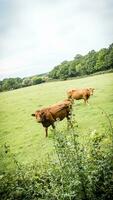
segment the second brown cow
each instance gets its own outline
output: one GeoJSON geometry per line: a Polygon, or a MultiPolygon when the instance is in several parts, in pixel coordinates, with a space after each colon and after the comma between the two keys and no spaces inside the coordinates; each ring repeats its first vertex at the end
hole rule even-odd
{"type": "Polygon", "coordinates": [[[91,95],[93,95],[93,93],[95,89],[93,88],[87,88],[83,89],[72,89],[67,91],[68,100],[69,99],[74,99],[72,100],[76,99],[77,100],[84,99],[85,104],[88,103],[88,100],[91,95]]]}

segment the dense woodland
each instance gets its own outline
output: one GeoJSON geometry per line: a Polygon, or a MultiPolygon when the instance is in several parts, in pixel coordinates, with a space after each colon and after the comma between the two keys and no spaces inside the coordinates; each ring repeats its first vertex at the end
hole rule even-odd
{"type": "Polygon", "coordinates": [[[59,65],[54,67],[52,71],[51,71],[47,74],[43,76],[38,75],[30,77],[20,78],[7,78],[2,81],[0,81],[0,92],[4,91],[11,90],[23,87],[31,86],[32,85],[36,85],[45,82],[49,80],[58,79],[62,80],[66,80],[67,78],[80,76],[89,75],[97,72],[104,71],[111,69],[113,69],[113,42],[108,48],[104,48],[100,49],[97,53],[94,49],[87,54],[83,56],[84,55],[77,54],[72,61],[64,61],[60,64],[59,65]]]}
{"type": "Polygon", "coordinates": [[[89,53],[84,56],[77,54],[74,58],[74,60],[70,61],[65,61],[63,62],[59,65],[55,67],[54,68],[49,74],[49,77],[53,79],[66,79],[69,77],[74,77],[79,76],[92,74],[96,72],[103,71],[110,69],[113,69],[113,44],[112,44],[108,47],[110,48],[104,48],[100,50],[97,52],[94,50],[90,51],[89,53]]]}

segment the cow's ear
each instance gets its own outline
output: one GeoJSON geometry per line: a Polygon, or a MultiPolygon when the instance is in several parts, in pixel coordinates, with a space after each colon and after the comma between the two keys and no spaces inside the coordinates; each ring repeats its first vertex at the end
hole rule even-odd
{"type": "Polygon", "coordinates": [[[34,117],[35,115],[36,114],[32,114],[30,115],[34,117]]]}

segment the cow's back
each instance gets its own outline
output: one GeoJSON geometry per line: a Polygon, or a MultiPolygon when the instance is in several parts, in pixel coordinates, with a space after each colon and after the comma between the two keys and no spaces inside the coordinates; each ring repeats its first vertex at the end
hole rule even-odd
{"type": "Polygon", "coordinates": [[[75,89],[77,90],[73,90],[72,93],[72,98],[76,99],[77,100],[82,99],[85,94],[86,96],[86,91],[83,89],[75,89]]]}
{"type": "Polygon", "coordinates": [[[59,119],[62,120],[66,117],[68,117],[68,116],[70,112],[70,106],[69,105],[61,104],[62,105],[57,105],[53,107],[52,106],[49,110],[55,120],[59,119]]]}

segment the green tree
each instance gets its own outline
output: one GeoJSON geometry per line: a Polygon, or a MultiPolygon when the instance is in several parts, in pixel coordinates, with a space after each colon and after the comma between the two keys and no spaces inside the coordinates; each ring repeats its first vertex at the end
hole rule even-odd
{"type": "Polygon", "coordinates": [[[59,65],[55,67],[54,68],[51,72],[50,71],[48,76],[50,77],[48,78],[57,79],[59,78],[58,70],[59,72],[60,65],[59,65]]]}
{"type": "Polygon", "coordinates": [[[32,80],[29,78],[24,78],[22,82],[22,86],[25,87],[33,85],[32,84],[32,80]]]}
{"type": "Polygon", "coordinates": [[[33,77],[32,80],[33,85],[39,84],[45,82],[44,79],[43,79],[40,77],[33,77]]]}
{"type": "Polygon", "coordinates": [[[108,49],[108,52],[105,58],[105,69],[113,69],[113,44],[111,44],[108,49]]]}
{"type": "Polygon", "coordinates": [[[84,65],[81,63],[80,63],[76,65],[76,70],[78,74],[79,75],[84,75],[85,73],[84,65]]]}
{"type": "Polygon", "coordinates": [[[68,73],[69,77],[74,77],[78,75],[78,73],[76,69],[76,63],[77,62],[73,61],[70,63],[69,72],[68,73]]]}
{"type": "Polygon", "coordinates": [[[0,81],[0,92],[2,92],[2,81],[0,81]]]}
{"type": "Polygon", "coordinates": [[[10,78],[8,79],[4,79],[2,83],[2,89],[5,90],[12,90],[16,88],[17,88],[17,86],[16,79],[14,78],[10,78]]]}
{"type": "Polygon", "coordinates": [[[97,61],[95,67],[96,72],[97,71],[101,71],[106,69],[106,61],[105,63],[107,53],[107,49],[105,48],[104,48],[100,50],[97,55],[97,61]]]}
{"type": "Polygon", "coordinates": [[[18,77],[16,79],[15,77],[15,82],[14,89],[21,88],[22,86],[22,79],[18,77]]]}
{"type": "Polygon", "coordinates": [[[61,63],[58,73],[58,75],[60,79],[66,79],[69,75],[69,66],[70,66],[68,61],[65,61],[61,63]]]}
{"type": "Polygon", "coordinates": [[[76,56],[74,58],[75,61],[79,61],[79,63],[81,59],[82,61],[83,56],[80,54],[76,54],[76,56]]]}
{"type": "Polygon", "coordinates": [[[94,73],[96,70],[95,69],[97,58],[97,53],[93,50],[89,52],[85,57],[84,62],[85,60],[84,65],[85,73],[88,74],[94,73]]]}

